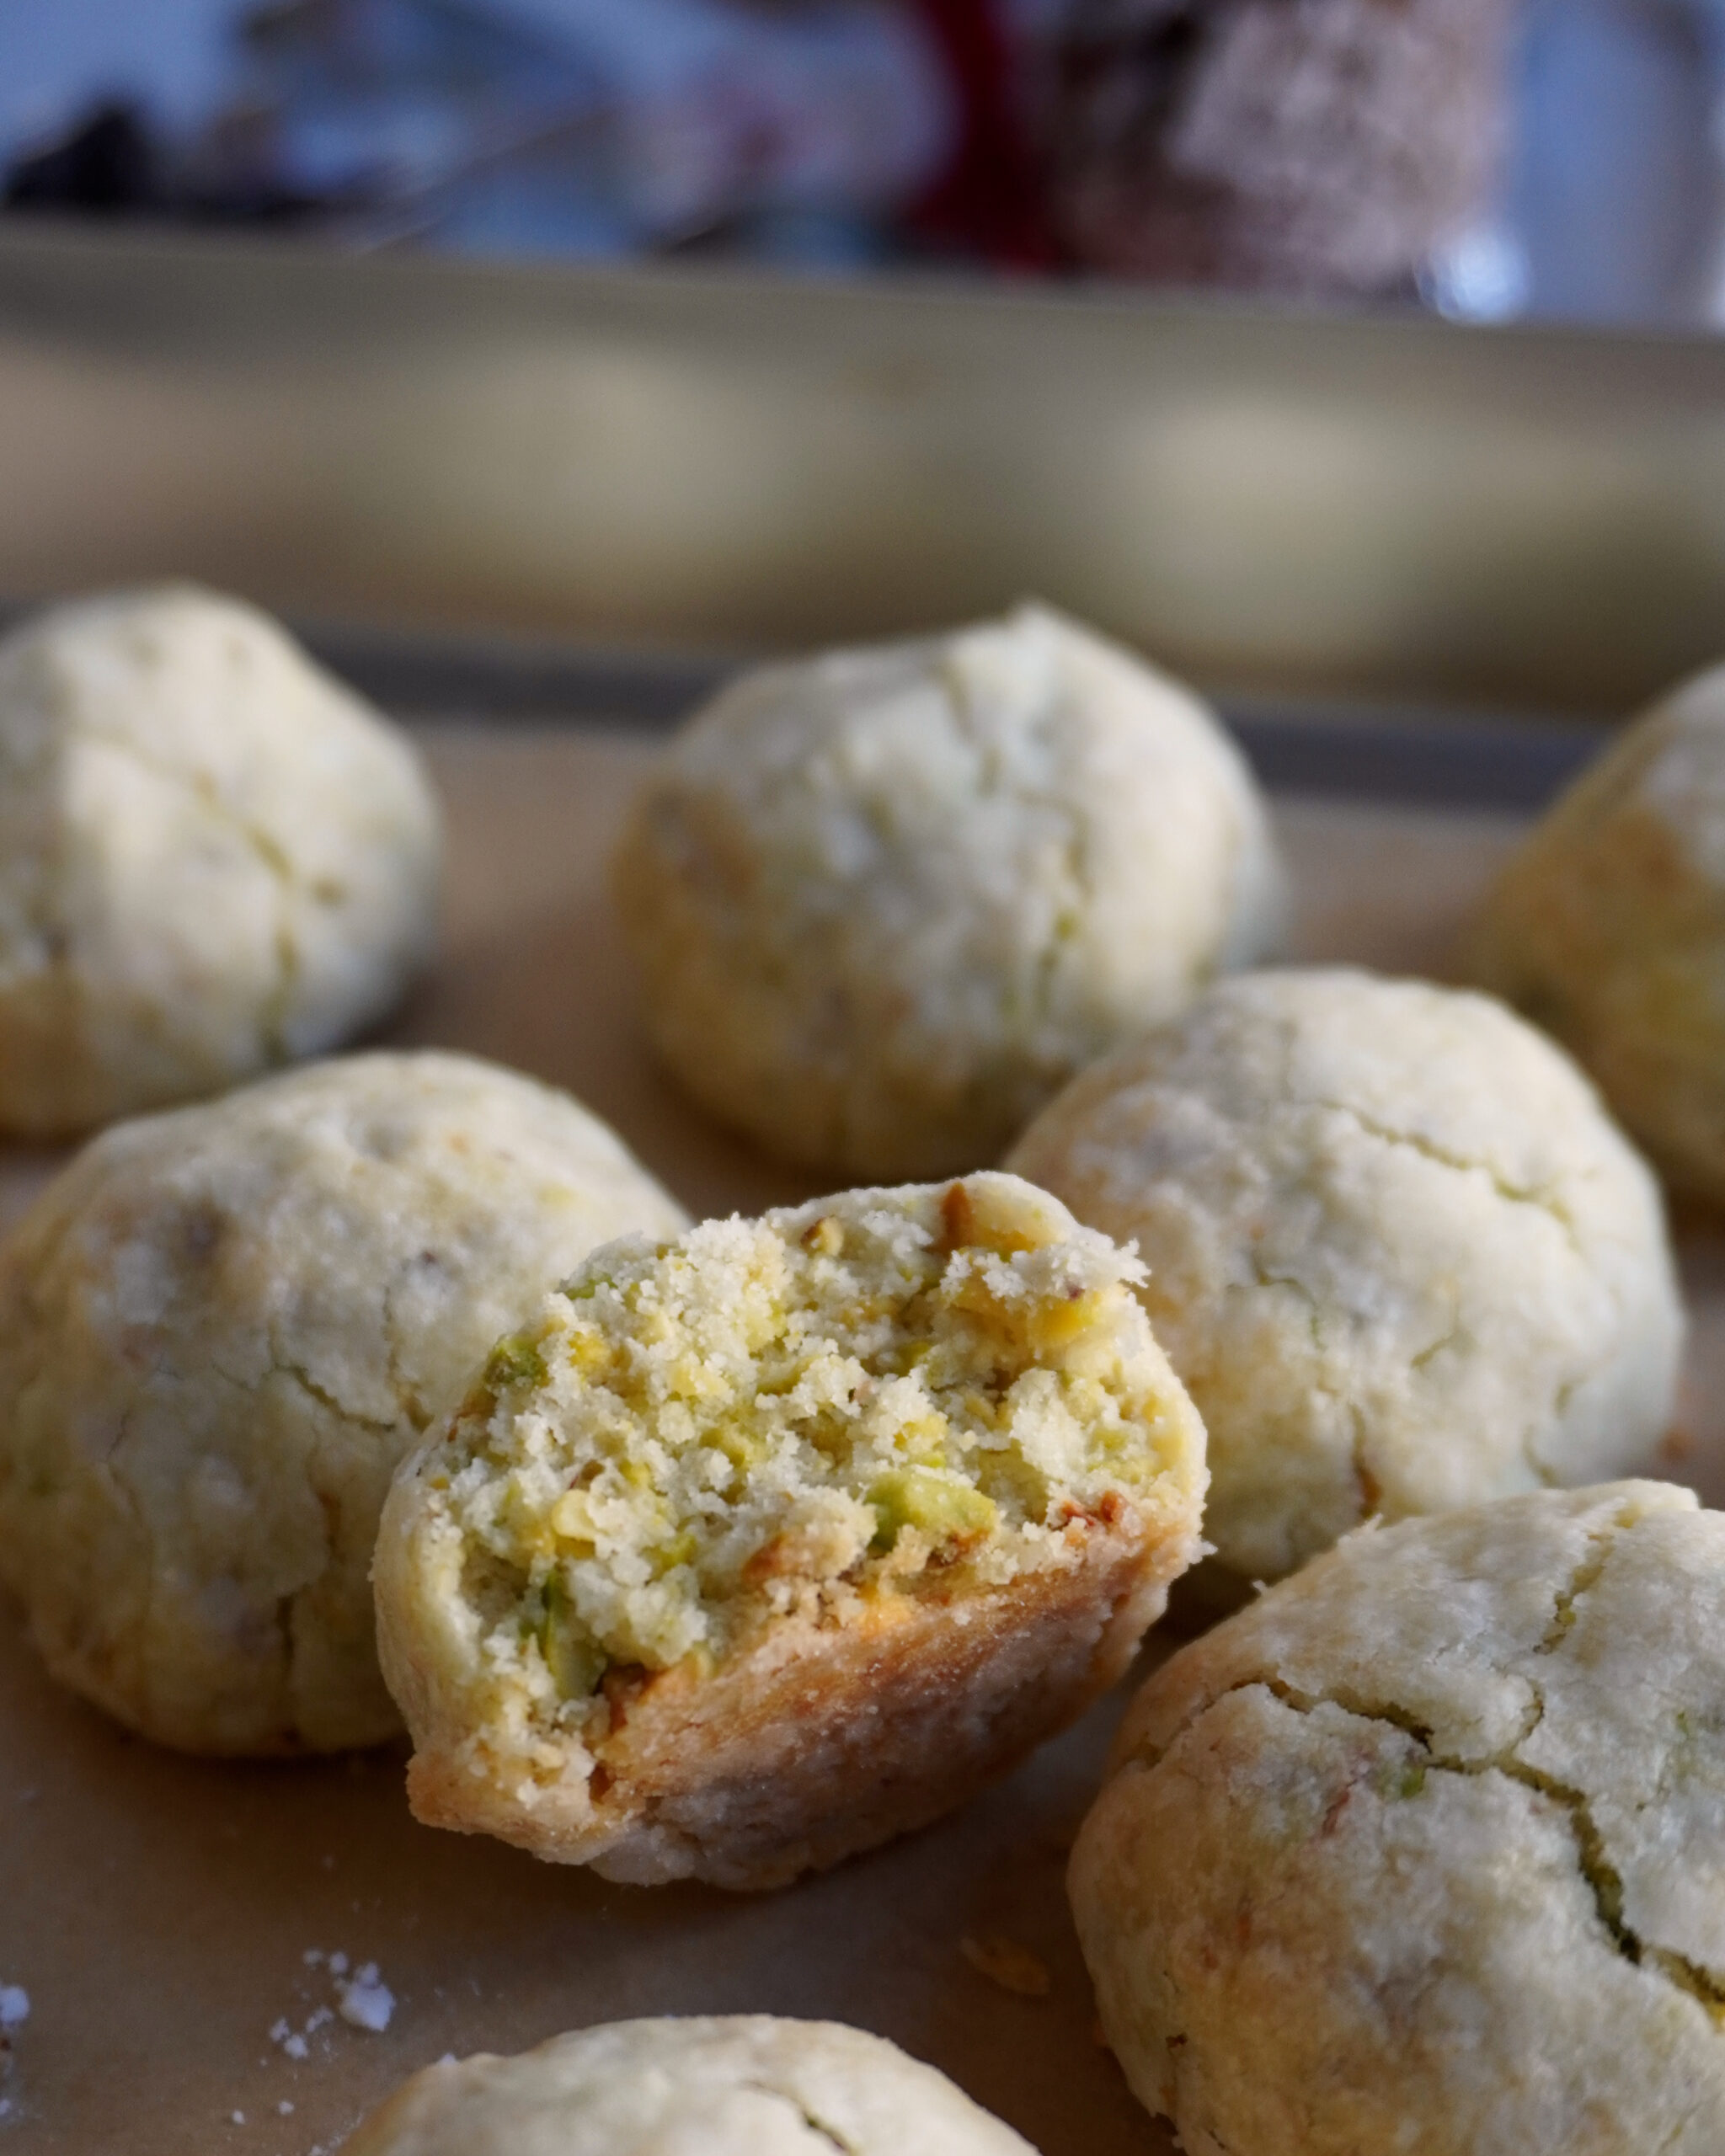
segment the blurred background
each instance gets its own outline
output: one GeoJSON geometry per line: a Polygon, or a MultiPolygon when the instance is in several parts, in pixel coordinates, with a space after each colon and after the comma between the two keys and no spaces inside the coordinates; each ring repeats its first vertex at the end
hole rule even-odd
{"type": "Polygon", "coordinates": [[[932,627],[1039,594],[1223,694],[1370,713],[1434,708],[1614,718],[1725,646],[1725,0],[0,0],[0,605],[155,575],[195,575],[312,624],[702,659],[932,627]]]}
{"type": "Polygon", "coordinates": [[[1696,328],[1725,325],[1725,0],[0,0],[0,184],[8,221],[46,216],[291,232],[338,248],[615,263],[647,256],[736,261],[814,275],[919,270],[1028,280],[1099,280],[1427,309],[1464,320],[1579,322],[1696,328]]]}

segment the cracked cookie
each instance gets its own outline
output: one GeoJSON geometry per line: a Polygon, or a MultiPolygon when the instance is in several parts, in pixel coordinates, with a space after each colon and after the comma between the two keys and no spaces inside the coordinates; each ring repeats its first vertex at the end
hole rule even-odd
{"type": "Polygon", "coordinates": [[[1007,1162],[1116,1240],[1135,1239],[1151,1276],[1141,1292],[1158,1334],[1207,1423],[1212,1483],[1204,1532],[1219,1553],[1204,1583],[1215,1598],[1293,1571],[1364,1518],[1431,1513],[1543,1485],[1578,1486],[1651,1464],[1672,1412],[1684,1324],[1657,1186],[1567,1057],[1502,1006],[1482,996],[1343,969],[1289,969],[1220,983],[1182,1018],[1083,1074],[1028,1130],[1007,1162]]]}
{"type": "Polygon", "coordinates": [[[558,2036],[519,2057],[478,2056],[431,2066],[411,2079],[343,2145],[347,2156],[663,2156],[679,2149],[709,2156],[1034,2156],[1028,2143],[939,2073],[881,2038],[842,2025],[753,2015],[630,2020],[558,2036]]]}
{"type": "Polygon", "coordinates": [[[33,1636],[53,1673],[146,1736],[193,1752],[268,1753],[377,1742],[401,1726],[377,1669],[368,1572],[378,1516],[393,1466],[462,1388],[499,1331],[531,1314],[546,1288],[595,1245],[631,1228],[675,1233],[684,1216],[602,1123],[564,1095],[468,1057],[424,1052],[342,1059],[261,1081],[222,1101],[120,1124],[93,1142],[41,1196],[0,1252],[0,1572],[26,1603],[33,1636]]]}
{"type": "Polygon", "coordinates": [[[50,611],[0,642],[0,1129],[40,1138],[72,1134],[130,1113],[213,1093],[270,1066],[335,1047],[386,1013],[431,951],[441,854],[439,809],[408,738],[308,660],[272,621],[241,603],[185,586],[107,595],[50,611]]]}
{"type": "Polygon", "coordinates": [[[1263,807],[1243,759],[1195,696],[1117,647],[1048,611],[1027,606],[1004,620],[918,641],[850,650],[749,673],[726,690],[683,734],[638,800],[616,863],[618,898],[644,980],[648,1024],[660,1052],[697,1101],[770,1152],[820,1168],[873,1177],[933,1176],[986,1166],[1059,1085],[1097,1054],[1178,1008],[1213,972],[1263,956],[1279,930],[1280,879],[1263,807]]]}
{"type": "Polygon", "coordinates": [[[1489,899],[1470,952],[1470,970],[1565,1043],[1592,1073],[1616,1111],[1674,1185],[1712,1202],[1725,1200],[1725,667],[1691,680],[1627,728],[1564,794],[1514,854],[1489,899]]]}
{"type": "Polygon", "coordinates": [[[924,1823],[1013,1764],[1118,1677],[1197,1549],[1204,1477],[1203,1428],[1131,1291],[1137,1262],[1017,1178],[984,1173],[950,1185],[857,1191],[750,1219],[711,1220],[666,1245],[626,1241],[594,1253],[522,1331],[499,1342],[467,1401],[398,1473],[380,1527],[375,1568],[382,1667],[415,1742],[409,1797],[427,1823],[497,1834],[544,1856],[643,1883],[692,1876],[732,1886],[769,1886],[924,1823]]]}
{"type": "Polygon", "coordinates": [[[1717,2156],[1725,2140],[1725,1518],[1669,1485],[1628,1482],[1575,1492],[1542,1492],[1432,1518],[1360,1532],[1166,1663],[1139,1692],[1071,1863],[1071,1900],[1108,2039],[1143,2103],[1171,2118],[1192,2156],[1349,2156],[1391,2149],[1409,2156],[1717,2156]]]}

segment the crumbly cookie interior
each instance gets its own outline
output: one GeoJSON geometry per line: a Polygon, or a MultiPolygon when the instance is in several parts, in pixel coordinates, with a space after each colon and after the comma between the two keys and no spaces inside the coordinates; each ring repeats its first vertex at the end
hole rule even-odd
{"type": "Polygon", "coordinates": [[[710,1221],[672,1243],[621,1242],[598,1251],[546,1305],[534,1326],[499,1343],[475,1391],[417,1474],[459,1541],[459,1600],[481,1662],[512,1691],[525,1685],[535,1719],[586,1737],[603,1734],[608,1675],[715,1663],[764,1620],[796,1612],[842,1620],[845,1604],[884,1592],[953,1596],[1066,1559],[1072,1521],[1113,1518],[1183,1453],[1182,1401],[1135,1308],[1140,1262],[1015,1178],[986,1176],[923,1192],[864,1192],[752,1220],[710,1221]]]}

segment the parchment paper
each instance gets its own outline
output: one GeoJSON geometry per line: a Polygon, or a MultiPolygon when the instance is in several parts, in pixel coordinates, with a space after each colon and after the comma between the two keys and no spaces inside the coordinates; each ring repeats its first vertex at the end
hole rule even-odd
{"type": "MultiPolygon", "coordinates": [[[[937,1828],[776,1896],[742,1898],[700,1888],[628,1889],[411,1822],[398,1751],[300,1766],[231,1766],[183,1759],[131,1739],[42,1677],[12,1607],[0,1604],[0,1984],[23,1984],[32,2004],[1,2093],[0,2156],[159,2156],[197,2150],[294,2156],[326,2150],[399,2079],[447,2052],[522,2048],[563,2029],[647,2012],[762,2010],[835,2017],[878,2031],[940,2066],[1050,2156],[1162,2156],[1173,2143],[1140,2112],[1094,2033],[1093,2008],[1060,1888],[1065,1853],[1092,1792],[1119,1701],[1112,1700],[998,1789],[937,1828]],[[398,2004],[384,2034],[323,2021],[296,2062],[269,2034],[284,2019],[297,2034],[334,1993],[310,1950],[376,1961],[398,2004]],[[977,1971],[963,1940],[1027,1948],[1049,1973],[1045,1997],[1017,1995],[977,1971]]],[[[452,855],[446,947],[437,974],[390,1037],[482,1052],[567,1086],[606,1118],[694,1212],[751,1209],[808,1193],[685,1109],[640,1046],[628,971],[603,894],[605,851],[647,751],[639,742],[592,732],[442,728],[425,734],[450,806],[452,855]]],[[[1296,954],[1440,973],[1459,922],[1516,829],[1511,819],[1295,802],[1279,805],[1301,911],[1296,954]]],[[[1697,1312],[1681,1476],[1725,1495],[1725,1245],[1692,1233],[1685,1254],[1697,1312]]],[[[15,1213],[55,1164],[48,1156],[0,1153],[0,1219],[15,1213]]]]}

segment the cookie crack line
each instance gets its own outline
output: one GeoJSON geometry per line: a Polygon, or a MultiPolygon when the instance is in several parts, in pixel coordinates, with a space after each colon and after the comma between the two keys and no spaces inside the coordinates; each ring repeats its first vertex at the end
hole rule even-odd
{"type": "Polygon", "coordinates": [[[812,2111],[802,2100],[785,2090],[762,2081],[749,2080],[740,2085],[793,2111],[808,2130],[844,2156],[862,2156],[856,2145],[812,2111]]]}
{"type": "MultiPolygon", "coordinates": [[[[1326,1352],[1320,1324],[1321,1306],[1312,1289],[1296,1273],[1273,1271],[1255,1250],[1243,1253],[1253,1282],[1259,1288],[1284,1287],[1297,1295],[1306,1304],[1311,1340],[1315,1353],[1322,1358],[1326,1352]]],[[[1408,1358],[1407,1369],[1422,1373],[1440,1353],[1470,1337],[1458,1310],[1453,1311],[1444,1331],[1408,1358]]],[[[1313,1104],[1348,1116],[1369,1134],[1391,1144],[1407,1142],[1421,1153],[1462,1171],[1474,1165],[1492,1174],[1483,1164],[1467,1164],[1430,1150],[1415,1140],[1402,1141],[1365,1122],[1340,1103],[1322,1102],[1313,1104]]],[[[1524,1431],[1520,1450],[1526,1469],[1537,1487],[1563,1487],[1557,1474],[1535,1456],[1533,1448],[1541,1431],[1536,1424],[1524,1431]]],[[[1363,1496],[1377,1491],[1377,1482],[1365,1459],[1365,1436],[1356,1410],[1354,1419],[1354,1472],[1363,1496]]],[[[1571,1222],[1560,1207],[1530,1195],[1514,1202],[1530,1203],[1556,1221],[1578,1257],[1583,1255],[1571,1222]]],[[[1552,1395],[1549,1414],[1559,1422],[1585,1379],[1578,1374],[1561,1381],[1552,1395]]],[[[1335,1400],[1343,1397],[1340,1390],[1315,1375],[1309,1380],[1310,1389],[1335,1400]]],[[[1362,1518],[1375,1516],[1378,1500],[1375,1495],[1363,1506],[1362,1518]]],[[[1613,1300],[1621,1313],[1621,1302],[1614,1290],[1613,1300]]]]}
{"type": "Polygon", "coordinates": [[[397,1431],[401,1419],[409,1419],[402,1410],[396,1420],[365,1416],[344,1404],[334,1394],[317,1382],[302,1366],[277,1356],[273,1358],[266,1374],[281,1375],[300,1386],[307,1396],[345,1424],[385,1435],[397,1431]]]}
{"type": "MultiPolygon", "coordinates": [[[[131,1515],[146,1554],[142,1618],[138,1636],[147,1641],[152,1636],[158,1586],[158,1558],[154,1526],[141,1497],[126,1474],[121,1453],[132,1423],[132,1409],[129,1406],[121,1411],[119,1430],[99,1465],[131,1515]]],[[[156,1684],[152,1663],[147,1655],[141,1662],[141,1677],[147,1705],[154,1715],[156,1684]]]]}
{"type": "MultiPolygon", "coordinates": [[[[1306,1379],[1308,1390],[1340,1406],[1347,1414],[1350,1428],[1349,1460],[1359,1502],[1359,1521],[1381,1517],[1382,1486],[1369,1460],[1372,1436],[1361,1404],[1315,1370],[1306,1379]]],[[[1314,1355],[1322,1363],[1327,1353],[1322,1337],[1319,1302],[1311,1288],[1295,1274],[1271,1271],[1257,1251],[1250,1249],[1244,1253],[1256,1285],[1262,1289],[1283,1286],[1298,1297],[1306,1306],[1308,1332],[1314,1355]]],[[[1409,1368],[1420,1369],[1427,1360],[1461,1336],[1464,1329],[1457,1321],[1439,1339],[1412,1358],[1409,1368]]]]}
{"type": "Polygon", "coordinates": [[[1668,2156],[1668,2153],[1680,2145],[1696,2118],[1700,2116],[1705,2100],[1701,2098],[1684,2113],[1669,2134],[1662,2139],[1653,2156],[1668,2156]]]}
{"type": "Polygon", "coordinates": [[[1552,1619],[1535,1652],[1547,1656],[1558,1650],[1575,1620],[1575,1604],[1600,1578],[1618,1534],[1632,1530],[1637,1520],[1632,1505],[1625,1504],[1603,1525],[1587,1530],[1587,1550],[1564,1584],[1557,1590],[1552,1619]]]}
{"type": "Polygon", "coordinates": [[[274,940],[277,978],[259,1012],[259,1033],[266,1054],[275,1063],[291,1059],[284,1028],[301,977],[301,955],[291,920],[298,886],[292,863],[275,839],[262,826],[237,811],[200,774],[152,755],[139,742],[99,726],[89,729],[89,738],[124,755],[182,793],[239,838],[264,869],[276,888],[278,915],[274,940]]]}
{"type": "Polygon", "coordinates": [[[1242,1680],[1207,1704],[1204,1712],[1233,1694],[1261,1687],[1292,1711],[1305,1715],[1328,1704],[1358,1719],[1393,1727],[1414,1742],[1424,1755],[1418,1764],[1424,1770],[1477,1779],[1496,1774],[1538,1793],[1565,1812],[1576,1849],[1578,1869],[1614,1951],[1633,1965],[1646,1968],[1695,1999],[1717,2023],[1725,2022],[1725,1983],[1702,1967],[1667,1949],[1650,1945],[1635,1932],[1624,1914],[1622,1879],[1607,1854],[1585,1791],[1520,1759],[1515,1748],[1527,1741],[1543,1717],[1544,1704],[1535,1689],[1534,1713],[1514,1745],[1498,1753],[1471,1759],[1437,1751],[1429,1726],[1397,1703],[1365,1700],[1340,1689],[1331,1694],[1308,1694],[1279,1679],[1258,1678],[1242,1680]]]}
{"type": "Polygon", "coordinates": [[[1066,828],[1061,850],[1065,875],[1076,900],[1057,906],[1048,937],[1037,954],[1033,980],[1031,1035],[1033,1042],[1053,1022],[1059,974],[1064,959],[1078,945],[1077,915],[1095,905],[1093,883],[1088,872],[1091,834],[1088,819],[1076,803],[1049,791],[1022,789],[1017,798],[1031,805],[1044,807],[1066,828]]]}
{"type": "MultiPolygon", "coordinates": [[[[1433,1728],[1397,1702],[1369,1699],[1342,1686],[1311,1694],[1279,1677],[1262,1673],[1242,1678],[1202,1702],[1153,1753],[1141,1753],[1126,1763],[1151,1772],[1177,1742],[1228,1696],[1261,1688],[1294,1712],[1306,1716],[1327,1704],[1357,1719],[1392,1727],[1410,1739],[1424,1755],[1420,1769],[1474,1778],[1498,1774],[1541,1795],[1565,1812],[1575,1845],[1578,1869],[1614,1951],[1695,1999],[1717,2025],[1725,2028],[1725,1981],[1698,1962],[1642,1940],[1626,1919],[1622,1877],[1609,1858],[1586,1791],[1545,1772],[1518,1756],[1545,1717],[1546,1698],[1535,1679],[1524,1678],[1530,1695],[1528,1716],[1512,1743],[1491,1754],[1471,1759],[1441,1753],[1434,1747],[1433,1728]]],[[[1600,1578],[1618,1535],[1632,1531],[1639,1518],[1632,1502],[1624,1503],[1605,1523],[1589,1531],[1587,1551],[1555,1594],[1553,1619],[1532,1652],[1546,1656],[1558,1651],[1574,1621],[1575,1604],[1600,1578]]]]}
{"type": "Polygon", "coordinates": [[[1504,1202],[1530,1207],[1549,1217],[1560,1230],[1577,1256],[1583,1256],[1573,1217],[1550,1186],[1516,1184],[1499,1172],[1490,1161],[1454,1152],[1415,1133],[1401,1130],[1375,1119],[1348,1102],[1318,1097],[1300,1104],[1339,1115],[1366,1135],[1393,1147],[1408,1150],[1455,1173],[1482,1173],[1504,1202]]]}
{"type": "Polygon", "coordinates": [[[386,1356],[386,1375],[398,1401],[399,1412],[417,1434],[423,1435],[433,1419],[432,1412],[425,1406],[403,1368],[401,1337],[396,1308],[398,1294],[414,1260],[411,1257],[398,1262],[384,1291],[382,1304],[382,1335],[386,1356]]]}
{"type": "MultiPolygon", "coordinates": [[[[1368,1458],[1370,1438],[1362,1407],[1315,1370],[1306,1379],[1308,1390],[1340,1406],[1347,1414],[1350,1429],[1349,1460],[1359,1502],[1360,1522],[1379,1517],[1383,1490],[1368,1458]]],[[[1297,1296],[1306,1306],[1308,1332],[1314,1355],[1322,1362],[1326,1352],[1322,1338],[1318,1301],[1308,1285],[1295,1274],[1272,1272],[1255,1250],[1248,1249],[1245,1257],[1258,1288],[1284,1287],[1297,1296]]]]}

